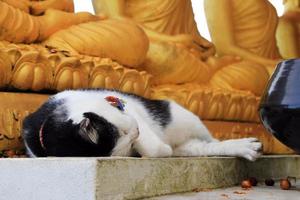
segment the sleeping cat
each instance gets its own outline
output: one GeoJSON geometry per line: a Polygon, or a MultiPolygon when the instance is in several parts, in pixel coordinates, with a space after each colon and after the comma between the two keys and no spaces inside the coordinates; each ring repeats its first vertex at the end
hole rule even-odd
{"type": "Polygon", "coordinates": [[[232,139],[233,140],[219,141],[214,139],[198,117],[173,101],[157,100],[151,100],[138,96],[110,90],[69,90],[57,94],[53,96],[35,112],[31,114],[24,120],[23,129],[23,135],[28,154],[33,157],[48,156],[134,156],[136,153],[142,156],[151,157],[192,156],[236,156],[243,157],[249,160],[255,160],[259,155],[262,145],[256,138],[232,139]]]}

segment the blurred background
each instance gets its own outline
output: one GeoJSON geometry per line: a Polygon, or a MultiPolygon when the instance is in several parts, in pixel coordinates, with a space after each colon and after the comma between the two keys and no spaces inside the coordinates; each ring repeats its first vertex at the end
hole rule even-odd
{"type": "MultiPolygon", "coordinates": [[[[200,34],[207,39],[211,41],[211,40],[207,25],[204,12],[203,3],[204,0],[192,0],[193,8],[195,16],[195,19],[199,28],[200,34]]],[[[78,12],[83,11],[87,11],[93,13],[94,13],[91,0],[74,0],[75,6],[75,11],[78,12]]],[[[276,8],[278,16],[281,16],[283,13],[283,7],[282,0],[269,0],[273,5],[276,8]]]]}

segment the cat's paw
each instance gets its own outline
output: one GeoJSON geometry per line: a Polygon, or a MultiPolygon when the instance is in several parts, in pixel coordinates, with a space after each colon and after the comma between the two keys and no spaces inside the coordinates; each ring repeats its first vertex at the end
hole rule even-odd
{"type": "Polygon", "coordinates": [[[251,161],[255,161],[257,158],[261,156],[262,148],[262,143],[256,138],[244,138],[242,139],[229,140],[228,142],[228,146],[231,150],[233,155],[245,158],[246,159],[251,161]]]}
{"type": "Polygon", "coordinates": [[[161,144],[157,153],[157,157],[171,157],[173,155],[173,151],[171,147],[172,146],[170,146],[166,144],[161,144]]]}
{"type": "Polygon", "coordinates": [[[137,121],[132,117],[131,117],[127,115],[126,118],[128,122],[127,123],[126,129],[125,127],[124,130],[122,130],[124,134],[129,136],[129,137],[132,142],[136,140],[138,138],[139,134],[139,130],[137,121]]]}

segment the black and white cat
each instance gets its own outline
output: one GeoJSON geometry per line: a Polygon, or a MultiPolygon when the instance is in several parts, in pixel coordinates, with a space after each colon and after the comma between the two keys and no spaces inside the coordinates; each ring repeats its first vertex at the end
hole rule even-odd
{"type": "Polygon", "coordinates": [[[131,94],[108,90],[69,90],[57,94],[53,96],[35,112],[31,114],[24,120],[23,129],[23,135],[28,154],[33,157],[48,156],[131,156],[137,153],[142,156],[151,157],[194,156],[236,156],[243,157],[249,160],[254,160],[259,156],[262,145],[256,138],[232,139],[233,140],[219,141],[214,139],[198,117],[189,111],[172,101],[156,100],[151,100],[131,94]]]}

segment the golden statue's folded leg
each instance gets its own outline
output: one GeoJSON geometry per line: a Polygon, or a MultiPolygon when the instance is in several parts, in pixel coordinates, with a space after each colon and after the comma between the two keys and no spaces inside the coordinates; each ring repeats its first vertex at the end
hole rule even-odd
{"type": "Polygon", "coordinates": [[[145,70],[154,75],[154,84],[171,84],[194,83],[205,84],[214,88],[223,88],[229,90],[234,90],[249,91],[258,96],[261,95],[266,85],[269,78],[268,71],[262,66],[256,63],[239,59],[232,56],[225,56],[220,58],[210,57],[204,62],[192,52],[191,52],[186,48],[171,43],[151,41],[145,64],[145,70]]]}
{"type": "Polygon", "coordinates": [[[269,79],[269,74],[267,70],[262,66],[256,63],[251,62],[247,61],[241,61],[222,67],[221,69],[217,70],[210,80],[209,83],[212,87],[221,88],[229,90],[239,90],[250,91],[257,96],[261,96],[267,83],[269,79]]]}
{"type": "Polygon", "coordinates": [[[145,33],[137,25],[121,20],[104,20],[80,24],[58,32],[54,34],[45,41],[44,44],[62,50],[68,51],[75,56],[80,54],[85,55],[96,56],[102,58],[111,58],[124,65],[134,68],[138,68],[144,61],[148,50],[149,42],[145,33]]]}
{"type": "Polygon", "coordinates": [[[164,84],[168,83],[172,84],[192,82],[205,83],[209,80],[215,71],[214,67],[211,67],[204,62],[200,60],[200,58],[196,57],[194,53],[189,51],[188,48],[180,47],[173,43],[161,42],[157,42],[151,41],[150,44],[145,63],[145,70],[150,73],[154,75],[154,82],[157,84],[164,84]]]}

